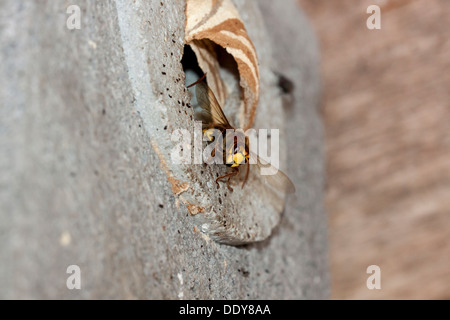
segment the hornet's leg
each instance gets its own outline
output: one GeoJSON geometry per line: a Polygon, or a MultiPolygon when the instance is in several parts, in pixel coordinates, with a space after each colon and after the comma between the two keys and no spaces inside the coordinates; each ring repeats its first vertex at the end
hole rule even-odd
{"type": "Polygon", "coordinates": [[[251,164],[247,163],[247,168],[244,180],[242,184],[241,188],[243,188],[248,178],[250,169],[250,165],[251,164]]]}
{"type": "Polygon", "coordinates": [[[202,81],[203,81],[206,76],[206,73],[204,73],[202,77],[193,83],[187,86],[187,88],[189,88],[197,84],[202,81]]]}
{"type": "Polygon", "coordinates": [[[229,183],[232,177],[237,176],[235,175],[239,174],[239,167],[234,167],[232,171],[224,175],[217,178],[216,179],[215,181],[217,185],[219,185],[218,181],[220,181],[226,178],[227,178],[226,185],[227,183],[227,188],[232,192],[233,192],[233,188],[229,185],[229,183]]]}

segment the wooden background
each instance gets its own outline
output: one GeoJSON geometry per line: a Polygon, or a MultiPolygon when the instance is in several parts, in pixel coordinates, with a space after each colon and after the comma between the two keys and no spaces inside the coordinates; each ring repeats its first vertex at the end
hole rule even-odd
{"type": "Polygon", "coordinates": [[[324,84],[323,109],[326,131],[328,183],[327,190],[327,206],[330,216],[330,253],[332,284],[332,299],[450,299],[450,29],[450,0],[397,0],[393,1],[361,0],[326,1],[322,0],[298,0],[306,11],[319,36],[322,53],[322,75],[324,84]],[[367,7],[372,4],[380,4],[382,17],[382,30],[366,29],[367,7]],[[368,290],[366,286],[366,267],[373,264],[381,266],[381,290],[368,290]]]}

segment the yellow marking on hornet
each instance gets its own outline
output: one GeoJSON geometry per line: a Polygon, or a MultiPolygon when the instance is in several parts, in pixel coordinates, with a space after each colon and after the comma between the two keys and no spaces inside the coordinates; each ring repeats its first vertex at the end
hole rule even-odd
{"type": "Polygon", "coordinates": [[[214,133],[215,129],[204,129],[203,132],[204,136],[208,138],[207,139],[210,141],[213,141],[214,139],[214,133]]]}

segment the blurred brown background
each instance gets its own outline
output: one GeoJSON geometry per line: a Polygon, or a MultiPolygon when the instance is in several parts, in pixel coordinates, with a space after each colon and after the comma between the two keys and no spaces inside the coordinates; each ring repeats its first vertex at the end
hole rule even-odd
{"type": "Polygon", "coordinates": [[[332,281],[332,299],[450,299],[450,23],[450,0],[343,0],[339,1],[319,0],[299,0],[316,30],[322,51],[322,69],[324,92],[322,105],[326,131],[328,181],[327,192],[327,206],[330,218],[330,257],[332,281]],[[367,6],[377,3],[381,8],[381,30],[367,30],[367,6]],[[368,290],[366,268],[373,264],[381,267],[381,290],[368,290]]]}

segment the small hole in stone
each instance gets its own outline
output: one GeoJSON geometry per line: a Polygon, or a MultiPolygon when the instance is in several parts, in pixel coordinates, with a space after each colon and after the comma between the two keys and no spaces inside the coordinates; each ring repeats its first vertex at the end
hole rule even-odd
{"type": "Polygon", "coordinates": [[[184,48],[183,56],[181,61],[183,68],[184,73],[185,71],[186,77],[186,81],[187,81],[186,85],[188,85],[193,82],[195,82],[195,80],[199,78],[203,75],[203,71],[199,68],[198,61],[195,54],[189,45],[185,45],[184,48]]]}
{"type": "MultiPolygon", "coordinates": [[[[226,115],[231,123],[236,125],[238,121],[237,116],[240,112],[240,102],[243,98],[242,95],[243,93],[239,84],[240,77],[236,62],[232,55],[227,52],[224,48],[213,43],[211,43],[217,56],[217,61],[219,65],[219,76],[227,88],[226,99],[221,107],[223,108],[226,115]]],[[[190,45],[185,45],[183,55],[181,62],[185,73],[185,85],[187,86],[193,83],[202,77],[204,73],[202,69],[199,66],[199,61],[196,56],[190,45]]],[[[210,74],[217,71],[213,68],[207,78],[211,79],[210,77],[216,78],[218,75],[210,74]]],[[[190,109],[191,105],[187,104],[187,105],[190,109]]]]}

